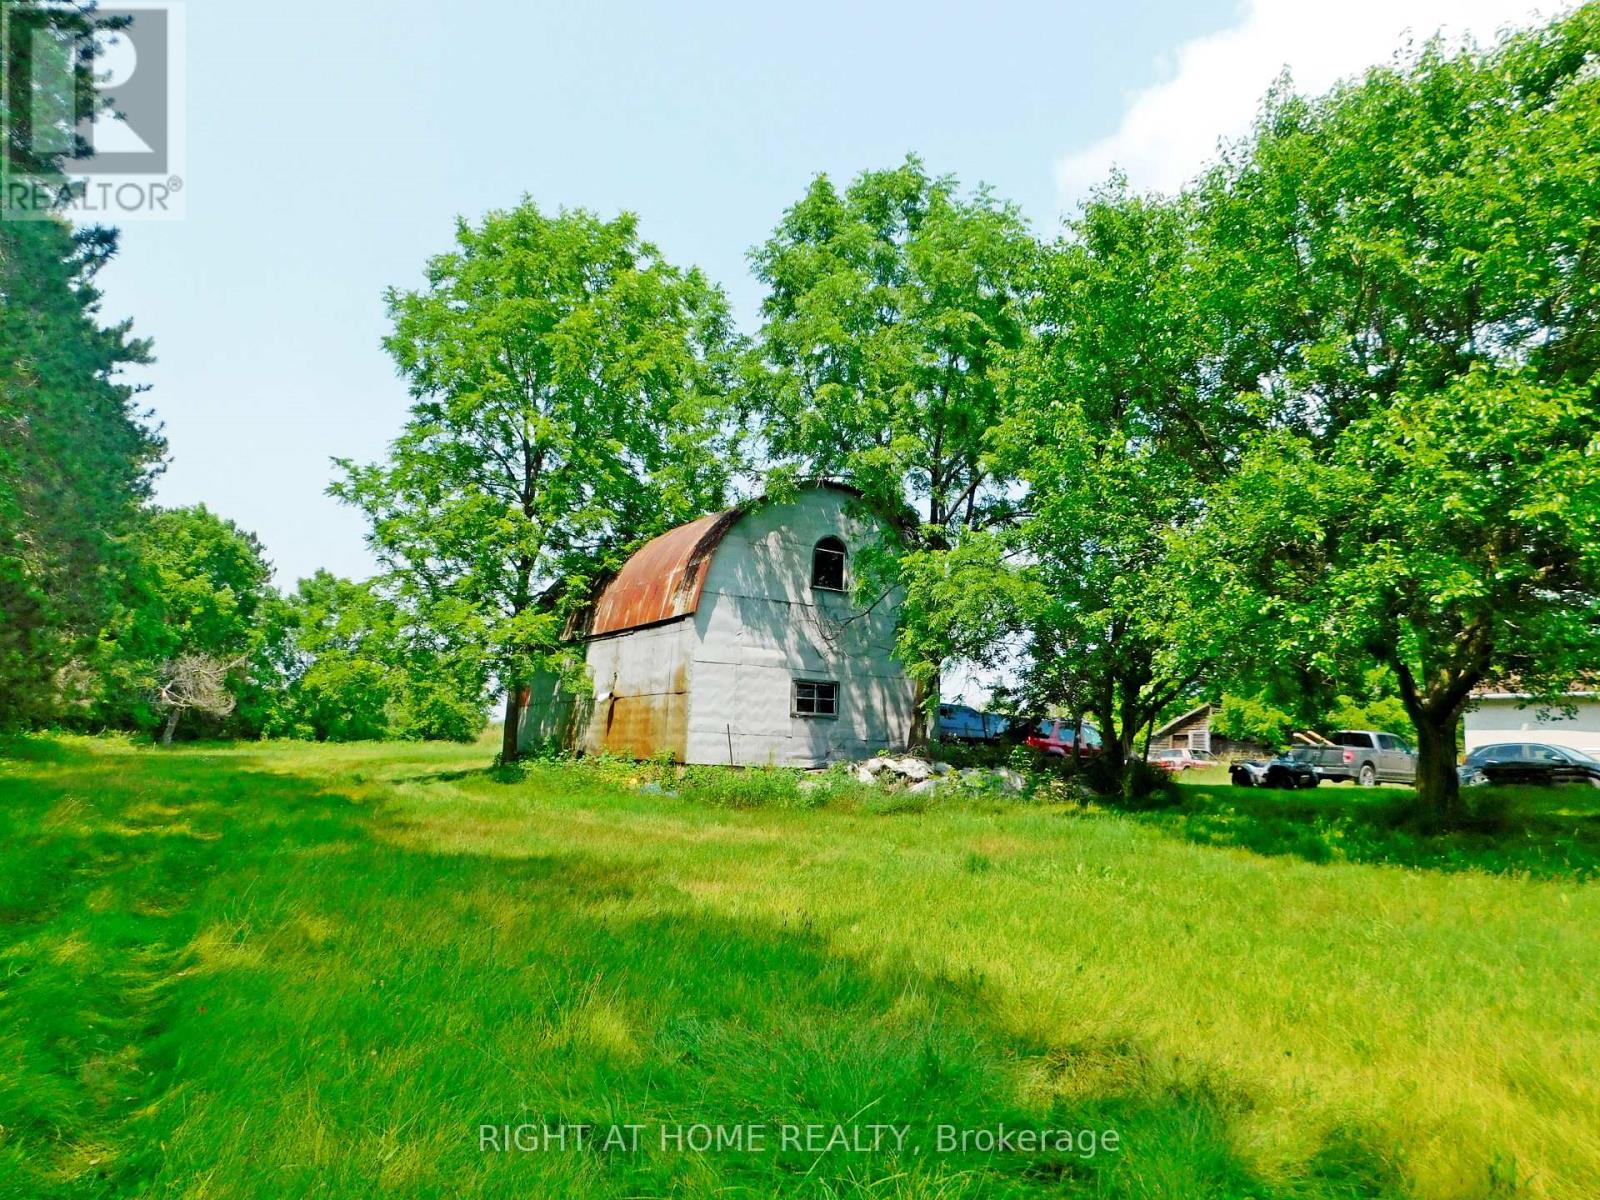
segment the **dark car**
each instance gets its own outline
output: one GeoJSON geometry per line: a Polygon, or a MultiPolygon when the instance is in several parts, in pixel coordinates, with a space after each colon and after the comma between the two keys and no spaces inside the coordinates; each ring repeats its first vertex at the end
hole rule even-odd
{"type": "Polygon", "coordinates": [[[1244,787],[1258,786],[1290,790],[1317,786],[1321,781],[1316,762],[1316,753],[1312,747],[1295,747],[1267,760],[1247,760],[1234,763],[1230,769],[1230,777],[1234,785],[1244,787]]]}
{"type": "Polygon", "coordinates": [[[1503,743],[1479,747],[1466,756],[1463,767],[1479,774],[1492,784],[1530,783],[1535,784],[1577,783],[1600,787],[1600,761],[1571,748],[1539,743],[1503,743]]]}

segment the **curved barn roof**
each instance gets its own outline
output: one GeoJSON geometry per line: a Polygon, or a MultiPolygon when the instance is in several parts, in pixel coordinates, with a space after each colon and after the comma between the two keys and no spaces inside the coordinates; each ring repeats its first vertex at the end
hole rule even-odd
{"type": "Polygon", "coordinates": [[[588,635],[600,636],[689,615],[697,610],[709,561],[720,542],[745,510],[736,508],[702,517],[658,536],[637,550],[601,593],[595,607],[588,635]]]}
{"type": "MultiPolygon", "coordinates": [[[[697,612],[710,559],[733,526],[746,513],[766,502],[765,496],[749,504],[704,516],[660,535],[637,550],[602,591],[594,606],[586,636],[597,637],[679,618],[697,612]]],[[[817,481],[803,486],[836,490],[859,496],[857,489],[830,481],[817,481]]]]}

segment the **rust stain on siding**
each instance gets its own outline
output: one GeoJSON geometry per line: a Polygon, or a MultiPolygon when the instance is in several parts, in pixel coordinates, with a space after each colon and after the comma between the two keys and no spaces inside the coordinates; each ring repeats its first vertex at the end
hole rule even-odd
{"type": "Polygon", "coordinates": [[[681,693],[672,693],[614,697],[609,701],[601,741],[604,749],[619,755],[646,758],[669,750],[678,761],[683,761],[687,745],[688,695],[681,693]]]}

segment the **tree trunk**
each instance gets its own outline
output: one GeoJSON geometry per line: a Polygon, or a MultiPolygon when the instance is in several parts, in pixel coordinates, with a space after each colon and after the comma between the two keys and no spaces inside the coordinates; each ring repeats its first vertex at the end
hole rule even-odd
{"type": "Polygon", "coordinates": [[[1135,771],[1131,769],[1129,760],[1134,757],[1134,749],[1137,739],[1138,725],[1122,724],[1117,741],[1117,756],[1116,765],[1117,777],[1120,782],[1120,792],[1124,800],[1131,802],[1138,798],[1135,794],[1137,779],[1135,771]]]}
{"type": "Polygon", "coordinates": [[[1420,804],[1444,828],[1459,827],[1465,815],[1456,760],[1456,728],[1474,687],[1483,677],[1487,664],[1487,649],[1481,662],[1444,673],[1427,692],[1417,686],[1417,677],[1404,661],[1391,660],[1400,684],[1402,702],[1417,734],[1416,787],[1420,804]]]}
{"type": "Polygon", "coordinates": [[[517,761],[520,755],[519,738],[522,709],[522,690],[519,686],[514,685],[507,687],[501,756],[501,763],[508,764],[517,761]]]}
{"type": "Polygon", "coordinates": [[[938,701],[937,684],[932,688],[920,677],[913,681],[912,710],[907,749],[914,752],[924,752],[928,749],[932,734],[930,716],[930,709],[934,709],[938,701]]]}
{"type": "Polygon", "coordinates": [[[1123,698],[1120,703],[1116,743],[1117,747],[1116,776],[1120,785],[1119,790],[1124,799],[1130,801],[1136,799],[1135,792],[1137,780],[1135,772],[1129,769],[1129,760],[1133,758],[1140,728],[1144,722],[1137,703],[1137,698],[1142,686],[1123,682],[1123,698]]]}
{"type": "Polygon", "coordinates": [[[163,727],[161,743],[164,747],[172,744],[173,736],[181,714],[181,709],[175,705],[169,711],[168,717],[163,727]]]}
{"type": "Polygon", "coordinates": [[[1416,773],[1416,786],[1420,803],[1447,828],[1457,826],[1464,816],[1457,770],[1455,728],[1458,714],[1452,711],[1444,717],[1423,712],[1413,715],[1413,721],[1418,738],[1416,773]]]}

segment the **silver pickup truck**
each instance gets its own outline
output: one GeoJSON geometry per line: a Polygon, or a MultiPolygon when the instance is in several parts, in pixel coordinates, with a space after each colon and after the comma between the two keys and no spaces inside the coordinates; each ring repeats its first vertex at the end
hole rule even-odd
{"type": "Polygon", "coordinates": [[[1381,732],[1344,730],[1333,733],[1330,738],[1332,745],[1312,747],[1314,765],[1320,778],[1327,781],[1350,780],[1364,786],[1371,786],[1381,782],[1413,783],[1415,779],[1416,753],[1405,741],[1395,735],[1381,732]]]}

